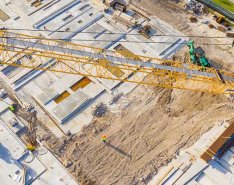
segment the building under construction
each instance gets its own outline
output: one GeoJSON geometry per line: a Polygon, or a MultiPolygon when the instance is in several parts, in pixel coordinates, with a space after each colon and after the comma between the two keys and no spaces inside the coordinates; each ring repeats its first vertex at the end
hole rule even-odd
{"type": "MultiPolygon", "coordinates": [[[[137,88],[140,84],[163,88],[188,90],[202,95],[206,93],[221,94],[230,98],[233,94],[234,84],[234,76],[232,72],[216,69],[211,67],[202,49],[194,48],[193,42],[188,42],[189,38],[165,22],[147,13],[140,8],[124,1],[68,0],[64,1],[56,0],[34,1],[24,0],[20,1],[8,0],[1,0],[0,5],[0,62],[1,78],[12,93],[8,96],[2,93],[0,111],[2,134],[0,142],[0,162],[8,175],[2,173],[0,180],[6,184],[54,184],[75,184],[83,179],[93,185],[95,180],[101,184],[126,184],[134,182],[127,179],[134,179],[135,184],[148,181],[144,184],[204,184],[208,183],[221,184],[226,177],[229,185],[233,183],[233,122],[226,120],[221,127],[214,127],[218,130],[216,134],[208,135],[209,141],[200,139],[196,141],[204,144],[199,147],[195,144],[192,148],[189,155],[184,155],[158,174],[148,173],[149,169],[162,167],[151,163],[145,169],[143,163],[138,165],[143,167],[134,174],[151,174],[135,178],[126,172],[126,180],[120,177],[120,181],[113,179],[115,175],[104,176],[96,174],[101,166],[106,165],[98,155],[99,149],[105,147],[102,152],[109,158],[114,151],[113,166],[120,156],[130,162],[135,170],[135,165],[141,157],[134,158],[133,148],[128,153],[123,150],[122,144],[116,144],[114,135],[104,146],[92,139],[97,137],[110,127],[112,118],[103,118],[105,114],[114,118],[129,113],[127,108],[133,108],[137,117],[141,121],[140,111],[131,107],[133,100],[139,98],[139,102],[145,101],[143,95],[138,94],[137,88]],[[22,107],[24,111],[37,113],[37,117],[46,122],[41,129],[21,111],[22,107]],[[188,44],[190,57],[184,56],[183,60],[176,61],[173,56],[188,44]],[[212,173],[218,174],[221,180],[215,180],[210,177],[212,173]],[[95,121],[99,124],[98,117],[102,117],[105,123],[100,123],[100,128],[95,125],[95,121]],[[97,160],[89,159],[88,153],[92,157],[95,152],[97,160]],[[91,169],[86,168],[86,163],[91,165],[91,169]],[[46,145],[42,140],[50,140],[46,145]],[[86,146],[90,141],[92,146],[86,146]],[[43,128],[49,133],[44,133],[43,128]],[[131,95],[136,90],[136,94],[131,95]]],[[[134,126],[125,130],[133,132],[132,137],[137,137],[130,142],[136,141],[138,136],[143,143],[133,144],[139,154],[145,150],[139,149],[142,145],[148,149],[141,156],[150,154],[159,143],[163,143],[166,136],[156,142],[144,139],[144,127],[150,123],[142,121],[142,134],[135,133],[139,128],[134,126]]],[[[170,103],[179,99],[175,94],[166,100],[167,105],[155,105],[164,113],[168,115],[169,122],[179,122],[177,112],[173,112],[174,106],[169,107],[170,103]]],[[[143,106],[147,106],[155,98],[149,98],[143,106]]],[[[197,120],[195,111],[190,117],[197,120]]],[[[158,92],[162,97],[169,92],[158,92]]],[[[157,101],[164,101],[164,98],[157,97],[157,101]]],[[[112,133],[124,132],[124,128],[112,133]]],[[[167,150],[168,146],[164,146],[162,151],[167,150]]],[[[126,136],[120,139],[124,143],[126,136]]],[[[194,111],[197,105],[194,101],[194,111]]],[[[177,103],[176,107],[183,107],[177,103]]],[[[187,110],[180,110],[181,114],[187,110]]],[[[152,138],[154,134],[146,136],[152,138]]],[[[154,154],[146,159],[153,158],[154,154]]],[[[156,126],[152,122],[152,128],[156,126]]],[[[120,165],[126,164],[121,161],[120,165]]]]}

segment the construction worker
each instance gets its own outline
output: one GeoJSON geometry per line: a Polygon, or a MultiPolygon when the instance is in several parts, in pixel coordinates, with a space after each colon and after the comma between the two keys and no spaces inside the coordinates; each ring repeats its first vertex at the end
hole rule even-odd
{"type": "Polygon", "coordinates": [[[31,151],[31,152],[35,151],[36,147],[31,144],[30,144],[26,146],[27,150],[31,151]]]}
{"type": "Polygon", "coordinates": [[[10,111],[15,112],[15,107],[12,105],[11,105],[8,107],[10,111]]]}
{"type": "Polygon", "coordinates": [[[102,135],[102,139],[103,143],[107,144],[105,143],[107,143],[106,140],[107,139],[105,135],[102,135]]]}

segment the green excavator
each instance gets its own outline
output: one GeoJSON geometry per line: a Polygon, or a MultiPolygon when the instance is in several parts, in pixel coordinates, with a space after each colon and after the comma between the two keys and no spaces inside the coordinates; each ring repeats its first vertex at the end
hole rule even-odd
{"type": "Polygon", "coordinates": [[[194,41],[189,41],[187,44],[187,45],[189,48],[190,59],[192,63],[197,65],[205,67],[209,67],[211,66],[208,60],[205,56],[205,51],[200,47],[199,47],[195,49],[194,45],[194,41]]]}

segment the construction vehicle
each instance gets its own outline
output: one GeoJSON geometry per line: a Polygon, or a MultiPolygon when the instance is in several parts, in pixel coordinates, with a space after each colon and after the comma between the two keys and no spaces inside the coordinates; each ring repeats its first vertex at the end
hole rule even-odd
{"type": "MultiPolygon", "coordinates": [[[[121,52],[104,50],[101,48],[97,48],[89,46],[80,45],[68,42],[38,37],[12,32],[5,30],[0,30],[0,64],[4,65],[27,68],[33,70],[39,70],[80,75],[87,77],[93,77],[119,81],[124,82],[129,82],[139,84],[144,84],[167,88],[184,89],[199,92],[204,92],[218,94],[234,94],[234,74],[226,71],[204,67],[209,65],[200,60],[203,66],[196,65],[192,63],[169,60],[164,60],[156,58],[137,55],[134,57],[127,57],[128,54],[124,55],[122,50],[121,52]],[[16,62],[26,56],[32,56],[23,60],[20,63],[16,62]]],[[[191,52],[191,58],[196,61],[195,54],[191,52]]]]}
{"type": "Polygon", "coordinates": [[[126,12],[127,11],[127,7],[124,3],[124,1],[116,0],[104,0],[103,3],[107,5],[109,7],[111,7],[115,10],[117,10],[121,12],[126,12]]]}
{"type": "Polygon", "coordinates": [[[188,48],[189,46],[189,51],[190,59],[192,63],[203,67],[210,67],[210,64],[208,60],[204,55],[205,55],[205,51],[200,47],[199,47],[195,49],[194,45],[194,41],[189,41],[187,44],[188,48]]]}
{"type": "Polygon", "coordinates": [[[150,27],[150,25],[146,25],[140,29],[139,32],[140,34],[148,39],[150,38],[151,25],[150,27]]]}

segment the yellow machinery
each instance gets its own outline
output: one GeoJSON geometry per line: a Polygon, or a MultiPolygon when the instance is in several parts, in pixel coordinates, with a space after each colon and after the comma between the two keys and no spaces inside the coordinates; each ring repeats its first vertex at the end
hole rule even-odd
{"type": "Polygon", "coordinates": [[[186,89],[191,91],[204,92],[219,94],[234,94],[234,74],[227,72],[218,70],[211,68],[206,68],[189,63],[190,62],[185,63],[169,60],[163,60],[155,58],[135,55],[128,57],[129,53],[124,54],[124,51],[110,51],[97,48],[75,44],[63,41],[43,38],[11,32],[4,30],[0,30],[0,64],[19,67],[28,68],[35,70],[40,70],[87,76],[134,83],[141,84],[146,84],[166,88],[186,89]]]}

